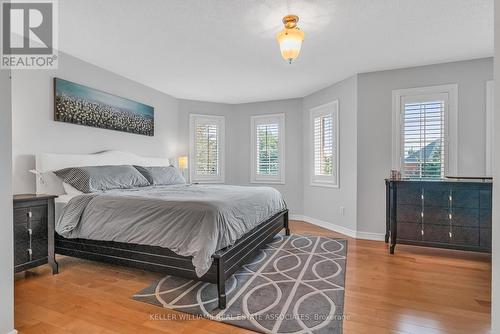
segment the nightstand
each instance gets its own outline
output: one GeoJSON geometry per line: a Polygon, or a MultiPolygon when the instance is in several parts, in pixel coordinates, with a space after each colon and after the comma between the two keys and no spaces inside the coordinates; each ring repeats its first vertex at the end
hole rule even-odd
{"type": "Polygon", "coordinates": [[[58,274],[58,265],[55,259],[54,242],[55,228],[54,205],[54,200],[58,196],[48,195],[40,195],[28,194],[26,195],[15,195],[13,198],[14,222],[14,266],[15,272],[27,270],[44,264],[49,263],[52,269],[53,274],[58,274]]]}

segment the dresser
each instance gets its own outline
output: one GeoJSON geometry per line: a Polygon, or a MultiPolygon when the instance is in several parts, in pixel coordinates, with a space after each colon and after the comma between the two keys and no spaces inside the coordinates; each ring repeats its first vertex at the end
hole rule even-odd
{"type": "Polygon", "coordinates": [[[491,181],[465,180],[444,180],[428,181],[406,180],[386,180],[386,242],[391,242],[390,253],[393,254],[397,243],[434,247],[485,252],[491,252],[492,224],[492,185],[491,181]]]}
{"type": "Polygon", "coordinates": [[[54,228],[55,224],[54,217],[54,199],[58,196],[44,195],[15,195],[13,199],[14,249],[14,266],[15,272],[24,271],[44,264],[49,263],[52,269],[53,274],[58,274],[58,266],[55,259],[54,242],[54,228]]]}

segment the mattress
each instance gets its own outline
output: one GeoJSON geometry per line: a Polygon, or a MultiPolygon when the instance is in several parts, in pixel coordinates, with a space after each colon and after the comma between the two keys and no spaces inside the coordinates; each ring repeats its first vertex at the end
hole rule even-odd
{"type": "MultiPolygon", "coordinates": [[[[144,187],[125,190],[115,190],[99,193],[79,195],[70,199],[60,212],[56,225],[56,232],[66,238],[78,238],[92,240],[108,241],[165,247],[182,256],[192,256],[192,261],[198,276],[203,276],[211,266],[213,254],[218,250],[232,245],[246,233],[275,214],[286,209],[286,205],[280,193],[272,187],[248,187],[221,185],[182,185],[144,187]]],[[[61,206],[67,198],[60,198],[61,206]]]]}

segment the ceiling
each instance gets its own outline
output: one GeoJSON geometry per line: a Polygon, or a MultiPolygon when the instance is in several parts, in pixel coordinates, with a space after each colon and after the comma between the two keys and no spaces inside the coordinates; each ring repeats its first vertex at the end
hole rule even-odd
{"type": "Polygon", "coordinates": [[[356,73],[483,57],[493,56],[493,0],[311,0],[307,1],[255,0],[65,0],[59,2],[60,50],[178,98],[230,103],[238,103],[302,97],[356,73]],[[291,65],[281,58],[275,35],[282,27],[281,18],[290,12],[300,17],[299,25],[305,33],[305,39],[300,57],[291,65]]]}

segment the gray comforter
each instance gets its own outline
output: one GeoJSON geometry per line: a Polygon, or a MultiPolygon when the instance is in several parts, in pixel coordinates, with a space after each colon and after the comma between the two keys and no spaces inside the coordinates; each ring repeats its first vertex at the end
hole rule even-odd
{"type": "Polygon", "coordinates": [[[207,272],[212,262],[211,256],[218,250],[233,244],[242,236],[260,223],[274,214],[285,209],[286,205],[278,191],[268,187],[247,187],[220,185],[171,185],[110,191],[76,196],[65,207],[56,225],[56,232],[66,238],[78,238],[122,242],[165,247],[182,256],[193,256],[192,262],[199,277],[207,272]]]}

